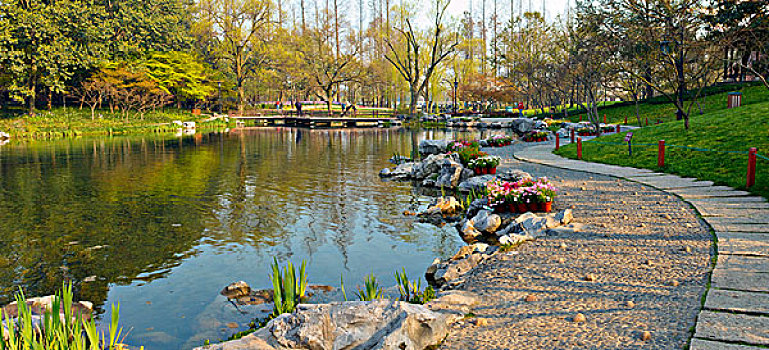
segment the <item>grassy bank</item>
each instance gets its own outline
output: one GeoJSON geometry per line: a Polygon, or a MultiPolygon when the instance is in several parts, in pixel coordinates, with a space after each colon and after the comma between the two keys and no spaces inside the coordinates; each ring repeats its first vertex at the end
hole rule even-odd
{"type": "MultiPolygon", "coordinates": [[[[635,130],[633,139],[634,147],[632,156],[628,156],[627,145],[623,142],[624,134],[607,135],[596,139],[597,142],[617,144],[601,144],[590,142],[583,142],[583,159],[589,161],[648,169],[706,180],[740,189],[745,189],[747,162],[747,152],[750,147],[757,147],[760,154],[769,155],[769,103],[765,97],[764,102],[755,102],[736,109],[723,109],[692,117],[690,130],[685,130],[682,121],[672,121],[635,130]],[[657,168],[657,142],[664,139],[670,145],[707,149],[713,151],[707,151],[668,146],[666,150],[666,165],[662,168],[657,168]]],[[[769,198],[769,161],[759,158],[757,164],[756,185],[748,190],[754,193],[769,198]]],[[[576,158],[576,145],[567,145],[555,153],[570,158],[576,158]]]]}
{"type": "Polygon", "coordinates": [[[35,116],[30,116],[12,112],[0,113],[0,131],[7,132],[15,139],[41,139],[90,135],[101,135],[134,134],[160,132],[175,132],[179,127],[171,123],[176,120],[197,122],[199,128],[219,128],[228,126],[224,121],[219,120],[202,123],[206,116],[198,116],[186,111],[175,109],[166,109],[146,112],[143,119],[134,113],[129,113],[127,119],[118,113],[112,113],[108,110],[98,110],[92,121],[90,109],[64,108],[54,108],[56,109],[39,111],[35,116]]]}
{"type": "MultiPolygon", "coordinates": [[[[738,91],[743,93],[742,105],[745,106],[769,101],[769,90],[762,86],[748,86],[718,87],[724,91],[708,95],[698,104],[692,106],[690,116],[695,117],[700,115],[700,106],[702,107],[702,111],[706,114],[726,109],[728,93],[732,91],[738,91]]],[[[638,108],[642,124],[644,124],[647,117],[650,125],[658,121],[665,122],[675,121],[676,117],[676,108],[663,97],[657,97],[649,102],[640,102],[638,108]]],[[[602,102],[599,108],[599,115],[602,120],[605,113],[608,123],[624,123],[626,116],[629,125],[639,126],[636,116],[636,106],[633,104],[615,104],[604,107],[602,102]]],[[[586,114],[573,114],[568,118],[573,122],[578,122],[581,115],[583,120],[587,120],[586,114]]]]}

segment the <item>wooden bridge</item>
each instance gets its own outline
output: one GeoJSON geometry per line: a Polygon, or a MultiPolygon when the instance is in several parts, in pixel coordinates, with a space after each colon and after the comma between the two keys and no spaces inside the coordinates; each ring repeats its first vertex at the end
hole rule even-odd
{"type": "Polygon", "coordinates": [[[401,121],[397,118],[369,117],[330,117],[308,116],[272,115],[246,115],[242,116],[232,115],[229,117],[235,119],[239,122],[252,121],[257,125],[272,126],[294,126],[314,128],[317,127],[383,127],[387,125],[400,125],[401,121]]]}

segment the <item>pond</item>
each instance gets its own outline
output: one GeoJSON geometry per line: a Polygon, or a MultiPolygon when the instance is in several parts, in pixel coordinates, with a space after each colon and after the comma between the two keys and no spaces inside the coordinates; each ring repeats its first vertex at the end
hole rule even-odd
{"type": "Polygon", "coordinates": [[[431,198],[418,195],[410,183],[381,182],[377,174],[394,154],[408,155],[420,139],[478,137],[480,132],[392,129],[342,129],[250,128],[222,133],[207,133],[190,136],[159,135],[103,138],[85,138],[43,142],[11,143],[0,146],[0,303],[6,304],[20,286],[30,296],[50,295],[65,281],[72,281],[80,299],[94,302],[103,319],[110,314],[110,305],[119,303],[121,324],[129,334],[125,343],[150,349],[187,349],[221,339],[245,328],[254,315],[228,302],[219,292],[226,284],[243,279],[255,289],[270,288],[269,267],[274,257],[281,263],[307,261],[309,282],[337,287],[343,274],[349,295],[367,274],[374,273],[385,287],[394,285],[393,271],[405,268],[412,279],[421,277],[433,258],[451,256],[462,243],[452,226],[440,228],[403,215],[403,211],[424,208],[431,198]]]}

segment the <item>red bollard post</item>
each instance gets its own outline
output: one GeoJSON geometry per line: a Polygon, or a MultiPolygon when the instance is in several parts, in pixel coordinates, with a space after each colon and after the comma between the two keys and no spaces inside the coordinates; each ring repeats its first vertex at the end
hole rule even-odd
{"type": "Polygon", "coordinates": [[[626,124],[627,126],[628,122],[627,120],[628,118],[626,115],[625,117],[624,124],[626,124]]]}
{"type": "Polygon", "coordinates": [[[647,127],[649,125],[648,118],[647,116],[645,119],[645,123],[647,127]]]}
{"type": "Polygon", "coordinates": [[[621,131],[620,125],[616,125],[616,133],[620,133],[621,131]]]}
{"type": "Polygon", "coordinates": [[[559,150],[560,144],[560,137],[558,133],[556,133],[555,136],[555,149],[556,151],[559,150]]]}
{"type": "Polygon", "coordinates": [[[571,131],[570,138],[571,143],[574,143],[575,141],[575,131],[572,127],[571,131]]]}
{"type": "Polygon", "coordinates": [[[603,121],[605,125],[607,122],[607,117],[605,113],[604,115],[604,121],[603,121]]]}
{"type": "Polygon", "coordinates": [[[658,160],[657,164],[660,168],[664,167],[665,163],[665,140],[659,140],[658,143],[658,160]]]}
{"type": "Polygon", "coordinates": [[[582,115],[579,116],[579,120],[581,123],[582,119],[582,115]]]}
{"type": "Polygon", "coordinates": [[[753,147],[749,149],[749,154],[747,174],[746,187],[749,188],[755,185],[756,160],[756,156],[757,148],[753,147]]]}
{"type": "Polygon", "coordinates": [[[578,137],[577,140],[577,158],[581,160],[582,158],[582,141],[581,137],[578,137]]]}

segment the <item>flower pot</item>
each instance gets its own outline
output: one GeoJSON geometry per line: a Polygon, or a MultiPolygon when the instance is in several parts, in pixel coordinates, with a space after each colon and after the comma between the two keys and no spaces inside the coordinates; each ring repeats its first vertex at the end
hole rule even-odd
{"type": "Polygon", "coordinates": [[[550,213],[552,210],[552,201],[547,202],[541,203],[542,205],[542,211],[547,212],[545,213],[550,213]]]}
{"type": "Polygon", "coordinates": [[[517,212],[522,213],[524,213],[528,211],[528,207],[527,204],[523,203],[517,203],[516,206],[517,212]]]}
{"type": "Polygon", "coordinates": [[[505,204],[500,204],[493,207],[493,212],[498,214],[504,212],[505,208],[505,204]]]}
{"type": "Polygon", "coordinates": [[[509,212],[512,213],[516,213],[517,211],[516,204],[512,203],[507,203],[507,207],[509,212]]]}
{"type": "Polygon", "coordinates": [[[482,169],[480,167],[476,167],[475,169],[474,167],[474,171],[476,175],[481,175],[482,173],[482,169]]]}
{"type": "Polygon", "coordinates": [[[496,174],[496,167],[492,167],[494,168],[489,168],[489,174],[496,174]]]}
{"type": "Polygon", "coordinates": [[[488,168],[481,168],[481,173],[484,174],[488,174],[488,168]]]}

